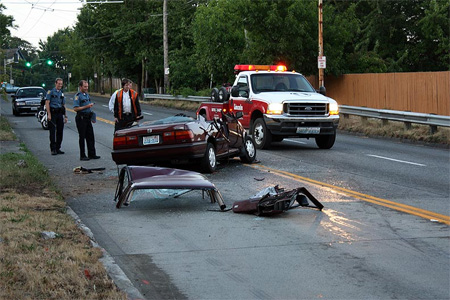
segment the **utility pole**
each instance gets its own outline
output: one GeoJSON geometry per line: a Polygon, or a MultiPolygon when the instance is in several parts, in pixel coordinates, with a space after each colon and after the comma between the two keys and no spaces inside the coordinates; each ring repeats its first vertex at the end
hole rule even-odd
{"type": "Polygon", "coordinates": [[[323,14],[322,10],[323,4],[323,0],[318,0],[318,23],[319,31],[318,29],[319,38],[318,36],[319,44],[318,62],[319,74],[319,87],[324,87],[324,68],[326,68],[326,62],[325,58],[323,54],[323,14]]]}
{"type": "Polygon", "coordinates": [[[167,18],[167,0],[163,0],[163,41],[164,63],[164,93],[167,93],[170,87],[169,78],[169,68],[168,47],[168,39],[167,18]]]}

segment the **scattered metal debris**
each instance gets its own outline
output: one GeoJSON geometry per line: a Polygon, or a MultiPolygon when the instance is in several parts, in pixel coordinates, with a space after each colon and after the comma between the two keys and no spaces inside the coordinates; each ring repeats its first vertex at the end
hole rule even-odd
{"type": "Polygon", "coordinates": [[[279,214],[293,208],[300,207],[312,207],[320,210],[324,207],[306,188],[302,187],[286,191],[278,186],[267,187],[255,195],[246,200],[238,201],[234,202],[232,208],[233,212],[238,213],[248,213],[260,216],[265,215],[272,215],[279,214]],[[309,204],[311,201],[314,205],[309,204]]]}
{"type": "Polygon", "coordinates": [[[102,171],[106,169],[104,168],[85,168],[81,166],[73,168],[73,172],[76,174],[88,174],[93,172],[94,171],[102,171]]]}

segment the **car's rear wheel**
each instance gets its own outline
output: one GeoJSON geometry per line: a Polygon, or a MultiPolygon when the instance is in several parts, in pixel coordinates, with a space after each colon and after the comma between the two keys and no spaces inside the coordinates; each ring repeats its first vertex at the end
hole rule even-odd
{"type": "Polygon", "coordinates": [[[321,149],[329,149],[334,145],[336,136],[336,132],[335,131],[332,135],[328,135],[320,136],[316,137],[315,139],[317,146],[321,149]]]}
{"type": "Polygon", "coordinates": [[[208,143],[206,149],[205,155],[202,159],[201,164],[203,171],[207,173],[212,173],[216,170],[217,164],[216,152],[213,144],[212,143],[208,143]]]}
{"type": "Polygon", "coordinates": [[[272,141],[272,135],[270,131],[268,130],[264,121],[263,118],[259,118],[254,121],[252,133],[254,142],[256,146],[256,148],[261,149],[267,149],[269,148],[272,141]]]}
{"type": "Polygon", "coordinates": [[[242,162],[247,163],[252,163],[255,161],[256,157],[256,148],[254,142],[251,138],[247,136],[245,139],[244,144],[241,150],[240,158],[242,162]]]}

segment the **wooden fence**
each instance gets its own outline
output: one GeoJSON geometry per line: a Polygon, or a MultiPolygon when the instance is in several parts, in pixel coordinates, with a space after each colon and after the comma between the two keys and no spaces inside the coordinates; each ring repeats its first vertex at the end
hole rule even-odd
{"type": "MultiPolygon", "coordinates": [[[[450,71],[442,72],[393,73],[348,74],[337,77],[329,76],[325,77],[325,85],[328,96],[336,100],[340,105],[344,105],[382,109],[406,111],[450,116],[450,71]]],[[[316,76],[309,76],[308,79],[317,90],[318,87],[318,81],[316,76]]]]}

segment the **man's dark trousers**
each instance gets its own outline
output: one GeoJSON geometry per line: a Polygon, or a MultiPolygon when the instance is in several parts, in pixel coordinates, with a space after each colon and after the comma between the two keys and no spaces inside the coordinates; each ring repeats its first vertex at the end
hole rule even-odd
{"type": "Polygon", "coordinates": [[[51,121],[48,122],[49,131],[50,137],[50,148],[52,152],[60,150],[63,138],[64,121],[64,117],[62,113],[63,112],[52,112],[51,117],[51,121]]]}
{"type": "Polygon", "coordinates": [[[96,157],[95,142],[94,133],[91,118],[88,114],[84,115],[78,113],[75,119],[77,128],[79,135],[79,141],[80,157],[86,157],[85,152],[85,139],[87,145],[88,153],[88,157],[96,157]]]}

